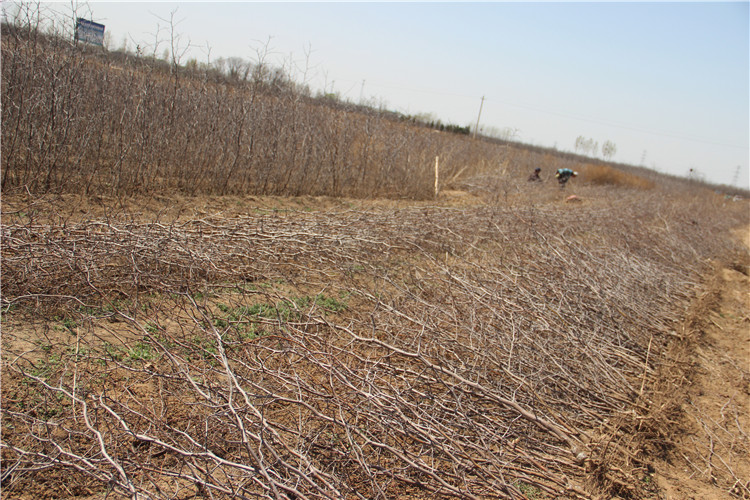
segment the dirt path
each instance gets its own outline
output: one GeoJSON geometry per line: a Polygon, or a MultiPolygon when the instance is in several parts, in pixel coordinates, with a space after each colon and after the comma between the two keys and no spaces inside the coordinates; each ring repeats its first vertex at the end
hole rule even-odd
{"type": "MultiPolygon", "coordinates": [[[[656,467],[655,479],[660,491],[660,498],[669,500],[696,499],[750,498],[750,281],[747,264],[734,262],[726,266],[717,266],[716,273],[705,294],[712,296],[710,312],[701,323],[698,335],[698,343],[691,358],[692,371],[683,387],[687,389],[682,407],[683,414],[679,422],[675,422],[672,438],[676,446],[671,452],[668,461],[656,467]]],[[[750,248],[750,227],[736,234],[750,248]]]]}

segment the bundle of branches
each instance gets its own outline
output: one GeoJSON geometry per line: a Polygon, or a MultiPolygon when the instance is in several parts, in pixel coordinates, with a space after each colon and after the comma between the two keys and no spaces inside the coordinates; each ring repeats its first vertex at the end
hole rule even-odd
{"type": "Polygon", "coordinates": [[[584,206],[572,213],[553,208],[477,208],[458,210],[433,207],[211,217],[162,224],[117,217],[56,225],[30,222],[3,223],[2,299],[6,314],[3,342],[3,488],[14,494],[85,494],[107,489],[131,498],[181,498],[191,495],[239,498],[377,498],[437,496],[467,498],[520,498],[537,495],[584,496],[595,487],[636,494],[612,464],[634,454],[616,441],[618,417],[642,411],[648,400],[648,388],[703,259],[720,250],[724,230],[737,220],[708,224],[714,215],[704,210],[696,223],[681,224],[684,211],[669,211],[656,194],[639,205],[584,206]],[[23,310],[59,316],[44,322],[29,321],[23,310]]]}

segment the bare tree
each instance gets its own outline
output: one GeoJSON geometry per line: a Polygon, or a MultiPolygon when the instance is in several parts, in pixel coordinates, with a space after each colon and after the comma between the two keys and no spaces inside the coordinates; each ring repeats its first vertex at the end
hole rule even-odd
{"type": "Polygon", "coordinates": [[[617,148],[615,144],[611,141],[607,140],[602,145],[602,155],[605,159],[609,160],[617,153],[617,148]]]}

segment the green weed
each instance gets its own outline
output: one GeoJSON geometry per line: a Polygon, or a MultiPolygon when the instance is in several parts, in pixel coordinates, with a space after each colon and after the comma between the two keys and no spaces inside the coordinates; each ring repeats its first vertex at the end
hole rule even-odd
{"type": "Polygon", "coordinates": [[[239,325],[242,327],[239,334],[241,340],[253,340],[267,333],[264,330],[260,329],[259,330],[255,324],[250,323],[250,324],[239,325]]]}
{"type": "Polygon", "coordinates": [[[204,359],[209,358],[213,358],[218,352],[217,344],[215,340],[211,339],[207,339],[197,336],[196,336],[191,339],[192,344],[200,350],[200,354],[204,359]]]}
{"type": "Polygon", "coordinates": [[[74,319],[67,317],[62,318],[58,317],[55,317],[54,320],[60,322],[60,325],[54,325],[53,329],[57,331],[68,331],[74,333],[75,328],[77,327],[77,323],[74,319]]]}
{"type": "Polygon", "coordinates": [[[107,342],[104,342],[104,350],[107,356],[111,359],[115,361],[122,361],[123,357],[123,351],[122,349],[107,342]]]}
{"type": "Polygon", "coordinates": [[[155,357],[152,347],[148,344],[138,341],[128,352],[128,358],[133,361],[142,360],[149,360],[155,357]]]}
{"type": "Polygon", "coordinates": [[[535,486],[520,482],[518,485],[520,491],[528,498],[533,499],[537,499],[542,497],[542,493],[541,489],[535,486]]]}
{"type": "Polygon", "coordinates": [[[32,366],[32,369],[28,371],[31,375],[45,380],[56,370],[59,365],[61,360],[60,356],[56,354],[52,354],[46,359],[40,360],[37,364],[32,366]]]}
{"type": "Polygon", "coordinates": [[[88,347],[84,346],[69,345],[68,350],[69,354],[76,357],[76,360],[85,357],[89,354],[90,350],[88,347]]]}
{"type": "MultiPolygon", "coordinates": [[[[349,306],[344,302],[340,301],[333,297],[327,297],[323,294],[316,296],[316,304],[325,309],[332,312],[338,312],[346,310],[349,306]]],[[[347,292],[343,292],[339,295],[341,299],[344,300],[348,299],[349,295],[347,292]]]]}

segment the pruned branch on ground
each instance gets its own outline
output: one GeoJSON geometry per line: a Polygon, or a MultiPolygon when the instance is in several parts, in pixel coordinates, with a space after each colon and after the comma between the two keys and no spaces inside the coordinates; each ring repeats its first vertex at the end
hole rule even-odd
{"type": "Polygon", "coordinates": [[[627,491],[629,479],[616,471],[639,466],[639,459],[625,439],[628,427],[649,412],[650,387],[688,297],[687,292],[723,228],[700,220],[674,231],[683,211],[666,215],[658,195],[638,205],[589,206],[571,213],[554,208],[481,206],[459,210],[436,207],[219,215],[155,222],[124,214],[59,223],[16,215],[2,224],[3,309],[10,318],[32,310],[50,320],[4,329],[3,402],[3,490],[18,491],[41,473],[57,475],[57,487],[96,491],[104,485],[129,498],[172,498],[192,494],[239,498],[384,498],[419,492],[459,498],[520,498],[537,495],[585,495],[592,479],[610,492],[627,491]]]}

